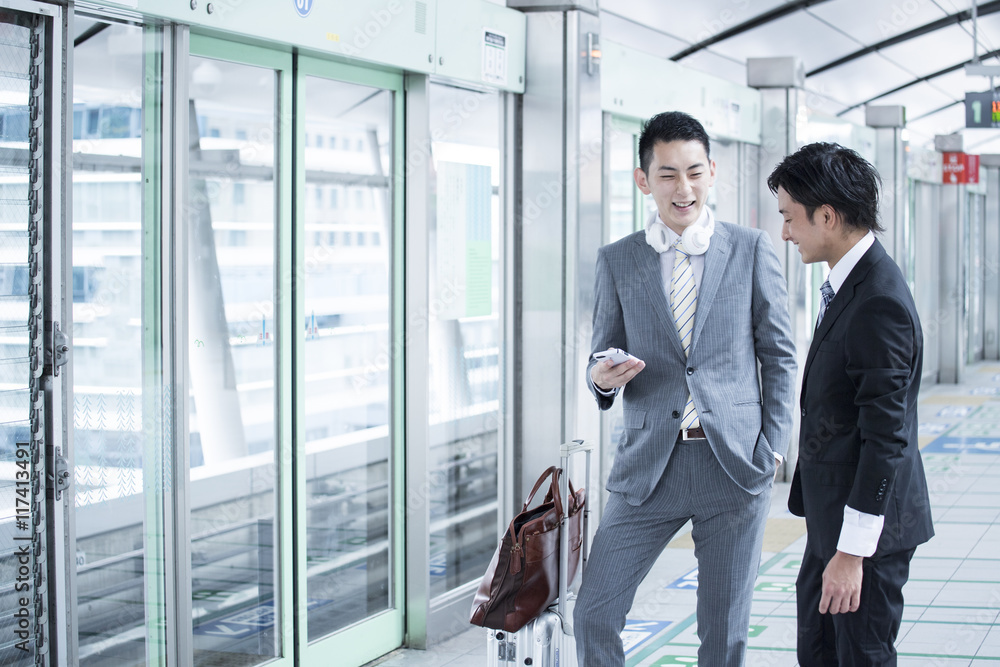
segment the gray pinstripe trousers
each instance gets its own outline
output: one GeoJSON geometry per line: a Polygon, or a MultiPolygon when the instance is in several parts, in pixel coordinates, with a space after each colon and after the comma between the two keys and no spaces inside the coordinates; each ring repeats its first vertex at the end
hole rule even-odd
{"type": "Polygon", "coordinates": [[[638,507],[630,505],[617,493],[612,493],[596,534],[574,613],[575,632],[580,667],[615,667],[624,665],[624,653],[620,635],[638,587],[673,536],[690,518],[698,565],[697,628],[701,642],[697,663],[706,667],[739,667],[744,665],[753,588],[760,562],[763,534],[770,503],[770,487],[756,497],[747,493],[728,477],[705,440],[677,442],[664,473],[650,497],[638,507]]]}

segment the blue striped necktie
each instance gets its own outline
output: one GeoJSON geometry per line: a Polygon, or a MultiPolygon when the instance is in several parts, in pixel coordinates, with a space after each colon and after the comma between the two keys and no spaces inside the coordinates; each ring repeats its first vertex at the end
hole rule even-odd
{"type": "Polygon", "coordinates": [[[829,305],[835,295],[829,280],[826,280],[820,288],[822,299],[817,318],[816,326],[817,330],[829,305]]]}
{"type": "MultiPolygon", "coordinates": [[[[675,245],[675,255],[672,275],[670,296],[673,317],[686,356],[689,356],[692,343],[694,322],[697,305],[697,291],[690,256],[682,250],[679,238],[675,245]]],[[[699,427],[699,419],[690,393],[685,406],[681,424],[683,430],[699,427]]]]}

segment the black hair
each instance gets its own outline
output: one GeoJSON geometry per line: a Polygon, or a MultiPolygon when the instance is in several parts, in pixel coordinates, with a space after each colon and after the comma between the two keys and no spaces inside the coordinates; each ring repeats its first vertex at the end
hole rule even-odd
{"type": "Polygon", "coordinates": [[[653,150],[656,143],[661,142],[665,143],[678,140],[683,141],[699,141],[705,148],[706,156],[710,155],[709,137],[701,123],[691,116],[682,112],[672,111],[658,114],[649,119],[643,126],[639,141],[638,151],[641,169],[648,175],[649,166],[653,159],[653,150]]]}
{"type": "Polygon", "coordinates": [[[808,144],[785,158],[774,170],[767,179],[768,188],[776,194],[779,187],[783,188],[794,201],[804,206],[811,221],[815,209],[828,204],[836,211],[847,226],[877,232],[885,231],[878,221],[879,193],[881,179],[876,168],[855,151],[834,143],[819,143],[808,144]]]}

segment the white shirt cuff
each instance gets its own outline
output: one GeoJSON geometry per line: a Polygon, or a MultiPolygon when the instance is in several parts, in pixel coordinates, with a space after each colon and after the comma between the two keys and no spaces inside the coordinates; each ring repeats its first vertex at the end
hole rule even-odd
{"type": "Polygon", "coordinates": [[[854,556],[869,557],[875,553],[884,523],[884,515],[875,515],[864,513],[845,505],[844,512],[844,519],[838,545],[838,550],[854,556]]]}
{"type": "Polygon", "coordinates": [[[773,455],[776,460],[776,465],[781,465],[784,461],[784,457],[780,454],[773,452],[773,455]]]}
{"type": "Polygon", "coordinates": [[[599,395],[607,397],[611,397],[616,396],[618,391],[618,387],[610,390],[605,390],[600,387],[595,383],[594,387],[596,391],[599,395]]]}

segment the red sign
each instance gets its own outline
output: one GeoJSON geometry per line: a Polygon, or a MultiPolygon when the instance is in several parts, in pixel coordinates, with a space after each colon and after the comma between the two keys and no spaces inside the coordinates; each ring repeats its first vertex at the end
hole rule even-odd
{"type": "Polygon", "coordinates": [[[979,184],[979,169],[980,155],[966,154],[966,165],[967,183],[972,184],[979,184]]]}
{"type": "Polygon", "coordinates": [[[947,184],[979,184],[979,155],[967,154],[963,152],[943,152],[942,183],[947,184]]]}

